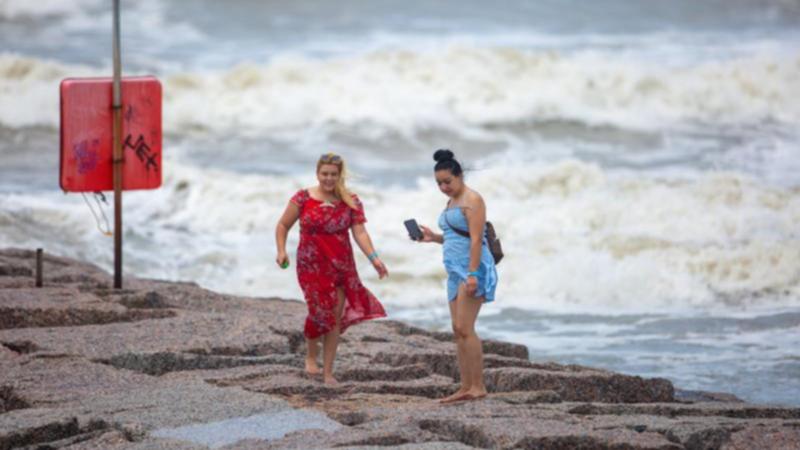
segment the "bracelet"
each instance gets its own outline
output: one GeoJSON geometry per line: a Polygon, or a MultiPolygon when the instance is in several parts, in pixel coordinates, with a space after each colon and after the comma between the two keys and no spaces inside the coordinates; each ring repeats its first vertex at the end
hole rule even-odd
{"type": "Polygon", "coordinates": [[[373,251],[371,254],[367,255],[368,260],[371,262],[375,260],[375,259],[379,257],[377,251],[373,251]]]}
{"type": "Polygon", "coordinates": [[[479,276],[479,272],[477,271],[471,271],[473,272],[468,272],[468,277],[471,276],[473,276],[477,278],[479,276]]]}

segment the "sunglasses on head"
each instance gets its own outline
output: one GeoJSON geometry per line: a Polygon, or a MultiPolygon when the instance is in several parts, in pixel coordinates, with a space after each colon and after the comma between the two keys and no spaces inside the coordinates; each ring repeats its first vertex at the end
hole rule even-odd
{"type": "Polygon", "coordinates": [[[342,160],[340,156],[334,153],[326,153],[321,155],[319,161],[323,163],[340,163],[342,160]]]}

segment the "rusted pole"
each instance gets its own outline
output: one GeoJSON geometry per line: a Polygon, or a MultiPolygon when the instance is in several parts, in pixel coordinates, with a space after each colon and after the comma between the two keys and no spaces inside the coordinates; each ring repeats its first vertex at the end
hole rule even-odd
{"type": "Polygon", "coordinates": [[[124,161],[122,149],[122,113],[121,90],[121,66],[120,43],[120,0],[113,0],[114,11],[113,16],[113,83],[112,87],[113,99],[113,135],[112,139],[113,157],[114,216],[114,288],[122,289],[122,170],[124,161]]]}
{"type": "Polygon", "coordinates": [[[36,254],[36,262],[35,285],[37,287],[43,287],[43,249],[37,247],[36,254]]]}

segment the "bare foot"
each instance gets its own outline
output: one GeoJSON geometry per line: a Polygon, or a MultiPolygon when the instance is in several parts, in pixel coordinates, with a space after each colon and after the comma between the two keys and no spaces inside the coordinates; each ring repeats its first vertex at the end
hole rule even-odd
{"type": "Polygon", "coordinates": [[[459,401],[463,396],[467,394],[466,390],[459,389],[458,391],[451,395],[447,397],[438,400],[439,403],[444,404],[451,403],[457,401],[459,401]]]}
{"type": "Polygon", "coordinates": [[[338,385],[338,381],[331,375],[327,375],[325,376],[324,377],[324,384],[329,385],[338,385]]]}
{"type": "Polygon", "coordinates": [[[476,400],[484,398],[488,395],[485,389],[476,390],[475,388],[471,390],[467,391],[465,395],[461,397],[458,401],[465,401],[476,400]]]}
{"type": "Polygon", "coordinates": [[[321,372],[315,360],[306,358],[305,361],[305,370],[308,375],[313,376],[319,375],[321,372]]]}

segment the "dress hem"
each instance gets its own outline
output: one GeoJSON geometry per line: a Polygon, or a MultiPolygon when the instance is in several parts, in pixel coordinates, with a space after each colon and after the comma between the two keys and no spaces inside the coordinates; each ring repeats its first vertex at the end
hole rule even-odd
{"type": "MultiPolygon", "coordinates": [[[[387,313],[378,313],[380,314],[375,314],[361,317],[346,324],[340,325],[340,336],[345,333],[346,330],[353,326],[365,321],[378,319],[387,317],[387,313]]],[[[325,335],[330,332],[332,328],[331,328],[315,336],[309,336],[304,330],[304,336],[309,339],[315,339],[325,335]]]]}

